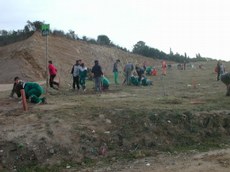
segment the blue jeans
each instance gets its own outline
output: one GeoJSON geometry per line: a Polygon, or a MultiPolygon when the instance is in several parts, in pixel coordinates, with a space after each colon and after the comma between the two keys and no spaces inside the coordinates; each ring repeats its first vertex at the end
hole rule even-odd
{"type": "Polygon", "coordinates": [[[99,91],[100,93],[101,89],[101,77],[96,77],[94,78],[95,86],[95,91],[99,91]]]}

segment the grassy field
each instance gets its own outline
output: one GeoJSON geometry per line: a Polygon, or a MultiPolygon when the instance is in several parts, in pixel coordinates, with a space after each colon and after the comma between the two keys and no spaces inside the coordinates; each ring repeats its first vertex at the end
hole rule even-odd
{"type": "MultiPolygon", "coordinates": [[[[0,150],[1,170],[8,169],[16,169],[19,171],[62,171],[70,166],[72,170],[81,170],[87,168],[93,168],[115,163],[119,161],[127,161],[159,154],[159,152],[182,152],[190,150],[206,151],[212,149],[228,147],[230,130],[230,118],[229,97],[225,97],[226,87],[221,81],[216,82],[216,75],[214,72],[216,62],[204,62],[202,69],[198,68],[199,64],[195,64],[195,68],[183,70],[178,70],[174,67],[168,70],[166,76],[160,75],[160,69],[158,76],[148,76],[153,82],[153,86],[114,86],[112,76],[109,76],[111,83],[110,89],[100,94],[93,93],[93,81],[87,81],[87,92],[70,90],[68,83],[62,83],[62,88],[58,91],[49,89],[47,97],[48,104],[44,105],[29,105],[29,111],[25,113],[22,109],[22,105],[17,103],[17,100],[9,100],[7,96],[9,92],[0,92],[0,102],[2,107],[0,111],[0,123],[2,127],[0,129],[0,150]]],[[[226,70],[230,69],[230,64],[226,63],[226,70]]]]}

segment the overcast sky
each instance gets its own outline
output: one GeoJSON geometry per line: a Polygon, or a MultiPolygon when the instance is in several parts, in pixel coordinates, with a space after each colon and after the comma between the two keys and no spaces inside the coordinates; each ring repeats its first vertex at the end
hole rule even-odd
{"type": "Polygon", "coordinates": [[[133,46],[139,41],[144,41],[150,47],[156,48],[169,54],[170,47],[174,53],[184,54],[186,52],[189,57],[195,57],[196,54],[200,53],[202,57],[209,57],[217,59],[221,59],[230,61],[230,0],[0,0],[0,8],[1,12],[0,21],[0,29],[11,30],[23,29],[26,24],[27,20],[33,21],[41,21],[49,24],[52,30],[56,29],[65,31],[74,30],[77,35],[81,38],[83,36],[96,39],[98,35],[107,35],[113,43],[122,47],[132,50],[133,46]]]}

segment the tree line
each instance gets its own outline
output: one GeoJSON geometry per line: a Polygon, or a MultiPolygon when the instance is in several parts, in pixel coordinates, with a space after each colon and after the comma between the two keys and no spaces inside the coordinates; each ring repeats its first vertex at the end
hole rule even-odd
{"type": "Polygon", "coordinates": [[[185,52],[184,55],[180,55],[179,53],[173,53],[173,52],[170,48],[170,53],[168,54],[155,48],[150,47],[145,44],[146,43],[142,41],[138,41],[134,46],[132,52],[135,54],[137,54],[152,58],[157,59],[163,60],[167,60],[174,61],[180,63],[187,63],[192,62],[203,61],[212,60],[209,58],[205,58],[203,57],[198,53],[195,58],[190,58],[185,52]]]}
{"type": "MultiPolygon", "coordinates": [[[[181,55],[177,53],[174,54],[170,48],[170,53],[168,54],[155,48],[150,47],[146,45],[144,41],[138,41],[133,47],[132,51],[130,51],[134,54],[137,54],[151,58],[163,60],[169,60],[181,63],[187,62],[203,61],[207,61],[207,58],[201,57],[202,56],[198,53],[195,58],[191,58],[186,55],[187,54],[181,55]]],[[[42,26],[45,22],[38,21],[30,22],[32,21],[27,21],[27,23],[22,30],[12,31],[0,30],[0,46],[4,46],[13,43],[24,40],[31,36],[32,36],[35,31],[41,31],[42,26]]],[[[50,34],[56,36],[60,36],[65,37],[72,40],[79,40],[87,42],[93,44],[101,45],[110,47],[114,47],[126,52],[130,52],[126,48],[116,45],[110,40],[108,36],[104,35],[98,35],[97,39],[89,38],[85,36],[81,38],[79,38],[77,34],[73,30],[69,30],[69,32],[65,33],[64,31],[60,30],[50,30],[50,34]]]]}

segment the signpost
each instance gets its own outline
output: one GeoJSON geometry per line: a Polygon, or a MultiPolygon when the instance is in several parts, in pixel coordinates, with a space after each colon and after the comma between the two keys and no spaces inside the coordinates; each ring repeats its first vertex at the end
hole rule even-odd
{"type": "Polygon", "coordinates": [[[42,36],[46,36],[46,59],[45,57],[46,61],[46,95],[48,92],[48,37],[50,30],[50,25],[48,24],[43,24],[42,27],[42,36]]]}
{"type": "Polygon", "coordinates": [[[50,29],[50,25],[48,24],[43,24],[42,27],[42,36],[48,36],[49,34],[50,29]]]}

